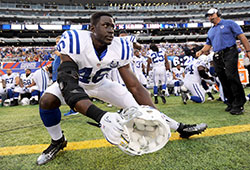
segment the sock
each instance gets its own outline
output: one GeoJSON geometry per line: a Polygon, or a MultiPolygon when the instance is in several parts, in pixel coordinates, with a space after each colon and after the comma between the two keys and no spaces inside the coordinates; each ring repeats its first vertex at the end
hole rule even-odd
{"type": "Polygon", "coordinates": [[[59,108],[48,110],[43,109],[39,108],[40,116],[44,124],[50,135],[53,140],[57,140],[61,138],[62,136],[62,131],[60,125],[61,116],[61,112],[59,108]]]}
{"type": "Polygon", "coordinates": [[[163,113],[160,114],[162,114],[164,119],[168,122],[171,129],[177,130],[180,124],[180,123],[169,117],[163,113]]]}
{"type": "Polygon", "coordinates": [[[58,140],[63,136],[62,131],[60,126],[60,122],[59,124],[49,127],[46,127],[46,128],[50,135],[53,140],[58,140]]]}
{"type": "Polygon", "coordinates": [[[178,86],[174,86],[174,94],[177,94],[178,92],[178,86]]]}
{"type": "Polygon", "coordinates": [[[14,93],[13,97],[14,95],[14,99],[18,99],[19,95],[19,93],[15,92],[14,93]]]}
{"type": "Polygon", "coordinates": [[[154,95],[157,95],[158,93],[158,87],[156,86],[154,86],[153,91],[154,91],[154,95]]]}

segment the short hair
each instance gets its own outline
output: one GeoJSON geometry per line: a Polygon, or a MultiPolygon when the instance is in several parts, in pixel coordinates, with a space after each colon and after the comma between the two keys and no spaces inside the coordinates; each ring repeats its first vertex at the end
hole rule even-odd
{"type": "Polygon", "coordinates": [[[25,69],[25,72],[27,70],[31,71],[31,69],[27,69],[29,68],[25,69]]]}
{"type": "Polygon", "coordinates": [[[91,25],[96,25],[99,21],[102,16],[108,16],[112,18],[114,17],[110,14],[106,12],[98,12],[96,13],[95,13],[91,16],[90,21],[91,25]]]}
{"type": "Polygon", "coordinates": [[[159,52],[159,50],[157,46],[155,45],[157,44],[151,44],[150,47],[151,50],[155,52],[159,52]]]}

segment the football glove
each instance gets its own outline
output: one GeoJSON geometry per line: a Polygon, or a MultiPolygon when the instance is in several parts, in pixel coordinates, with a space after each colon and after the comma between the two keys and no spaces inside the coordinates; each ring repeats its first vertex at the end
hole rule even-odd
{"type": "Polygon", "coordinates": [[[121,143],[121,135],[123,132],[123,128],[122,123],[123,121],[121,117],[118,113],[114,113],[108,112],[104,114],[100,121],[100,124],[101,130],[104,136],[108,142],[114,145],[117,145],[121,143]]]}

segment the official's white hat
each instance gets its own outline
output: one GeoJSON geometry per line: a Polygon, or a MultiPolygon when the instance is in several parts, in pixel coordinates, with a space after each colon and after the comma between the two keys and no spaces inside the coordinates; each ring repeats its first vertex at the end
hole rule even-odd
{"type": "Polygon", "coordinates": [[[220,16],[218,9],[214,8],[210,8],[212,9],[209,9],[207,13],[205,15],[206,18],[208,15],[213,15],[211,14],[217,13],[219,17],[219,14],[220,16]]]}

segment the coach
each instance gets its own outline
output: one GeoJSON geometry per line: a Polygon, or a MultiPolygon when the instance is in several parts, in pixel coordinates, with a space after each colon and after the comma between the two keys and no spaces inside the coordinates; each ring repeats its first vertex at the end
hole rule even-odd
{"type": "Polygon", "coordinates": [[[201,50],[196,53],[197,58],[205,52],[208,51],[213,47],[215,54],[213,58],[214,63],[216,72],[222,84],[224,94],[227,99],[226,105],[227,103],[228,107],[224,110],[229,112],[233,115],[238,115],[243,114],[244,110],[244,105],[246,101],[245,96],[244,90],[241,84],[240,80],[237,65],[238,67],[238,51],[236,47],[236,37],[240,40],[244,47],[246,51],[246,55],[250,58],[250,46],[248,41],[241,28],[238,24],[231,20],[224,20],[220,18],[221,14],[219,10],[212,7],[205,15],[213,25],[209,30],[207,39],[206,44],[201,50]]]}

